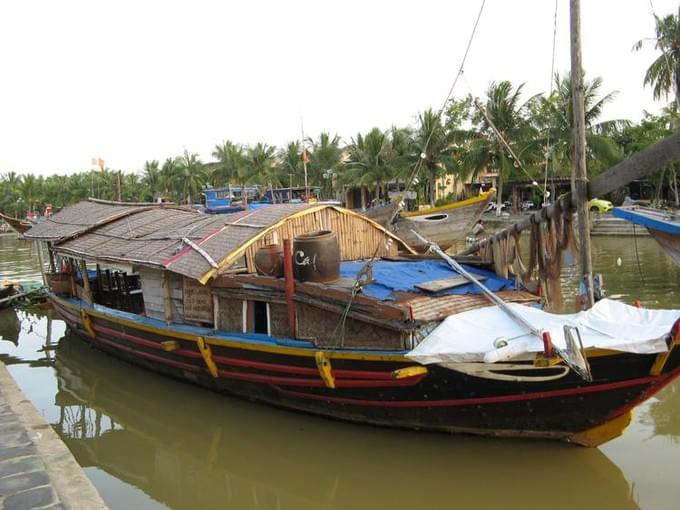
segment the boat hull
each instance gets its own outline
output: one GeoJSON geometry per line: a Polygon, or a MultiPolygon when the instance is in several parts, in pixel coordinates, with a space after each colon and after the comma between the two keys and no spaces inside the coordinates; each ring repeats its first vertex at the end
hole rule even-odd
{"type": "Polygon", "coordinates": [[[595,446],[620,434],[627,424],[633,407],[659,390],[680,374],[680,348],[672,349],[658,375],[651,375],[659,356],[620,353],[595,356],[590,360],[595,381],[587,384],[572,372],[566,371],[563,377],[546,381],[542,371],[536,372],[531,362],[519,371],[519,380],[510,383],[506,378],[478,377],[464,371],[437,366],[422,367],[404,357],[404,352],[345,351],[320,349],[301,341],[271,339],[262,335],[228,334],[191,326],[166,326],[161,322],[99,307],[93,309],[75,300],[67,300],[51,295],[50,299],[59,315],[84,339],[98,348],[143,367],[217,391],[281,407],[354,422],[402,428],[508,437],[531,437],[557,439],[595,446]]]}
{"type": "Polygon", "coordinates": [[[33,224],[27,221],[17,219],[0,213],[0,218],[6,222],[13,230],[19,234],[23,234],[33,226],[33,224]]]}
{"type": "Polygon", "coordinates": [[[410,213],[400,216],[397,222],[390,227],[393,232],[411,246],[417,249],[422,249],[426,247],[420,239],[414,234],[413,230],[432,241],[436,242],[442,249],[447,249],[455,243],[464,240],[466,235],[470,232],[475,223],[479,220],[494,196],[494,192],[485,192],[478,197],[415,213],[410,213]]]}
{"type": "Polygon", "coordinates": [[[634,205],[614,208],[613,215],[638,225],[646,227],[649,232],[671,257],[676,264],[680,265],[680,217],[677,212],[668,211],[634,205]]]}

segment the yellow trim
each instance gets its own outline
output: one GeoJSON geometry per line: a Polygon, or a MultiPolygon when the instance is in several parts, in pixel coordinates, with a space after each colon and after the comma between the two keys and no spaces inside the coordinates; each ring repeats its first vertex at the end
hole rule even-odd
{"type": "Polygon", "coordinates": [[[325,384],[329,388],[335,388],[335,378],[332,372],[332,367],[330,361],[326,356],[324,352],[318,351],[315,355],[316,364],[320,375],[325,384]]]}
{"type": "Polygon", "coordinates": [[[179,344],[180,343],[175,340],[172,340],[168,341],[162,341],[161,343],[163,347],[163,349],[167,352],[172,352],[179,349],[179,344]]]}
{"type": "Polygon", "coordinates": [[[488,200],[495,194],[495,190],[482,193],[477,196],[464,200],[450,203],[440,206],[418,211],[406,212],[401,213],[400,216],[405,218],[443,212],[441,211],[456,209],[480,203],[488,200]]]}
{"type": "Polygon", "coordinates": [[[80,313],[82,320],[84,329],[90,338],[95,339],[96,334],[92,326],[91,319],[88,314],[86,310],[82,309],[81,308],[80,313]]]}
{"type": "Polygon", "coordinates": [[[197,345],[207,367],[209,372],[213,378],[217,378],[219,375],[217,367],[215,363],[212,358],[212,353],[209,345],[205,341],[203,337],[199,336],[197,338],[197,345]]]}
{"type": "Polygon", "coordinates": [[[671,343],[667,351],[658,354],[650,370],[650,375],[655,376],[660,375],[672,351],[676,345],[680,345],[680,338],[675,338],[671,343]]]}
{"type": "Polygon", "coordinates": [[[197,280],[205,286],[209,279],[217,275],[221,269],[232,264],[242,256],[248,248],[261,239],[287,222],[291,220],[317,212],[321,210],[330,208],[344,214],[356,217],[368,222],[381,231],[403,245],[411,254],[417,254],[410,246],[398,237],[374,221],[364,216],[352,211],[327,204],[321,204],[316,206],[307,208],[285,217],[261,231],[261,232],[244,243],[237,249],[229,253],[217,263],[218,268],[212,268],[197,280]]]}
{"type": "MultiPolygon", "coordinates": [[[[242,341],[220,339],[212,337],[204,337],[205,343],[210,345],[236,348],[244,350],[305,357],[315,357],[315,352],[310,349],[275,345],[261,345],[249,344],[242,341]]],[[[111,316],[91,309],[88,314],[94,317],[100,318],[119,325],[167,337],[196,342],[199,336],[148,325],[111,316]]],[[[374,361],[401,362],[410,361],[401,355],[392,355],[344,352],[333,351],[324,353],[328,359],[344,359],[374,361]]],[[[66,308],[73,309],[78,307],[55,296],[51,297],[57,301],[66,308]]]]}
{"type": "Polygon", "coordinates": [[[582,432],[573,435],[569,437],[569,441],[588,447],[596,447],[621,435],[627,426],[631,423],[633,415],[633,411],[631,410],[609,421],[582,432]]]}
{"type": "Polygon", "coordinates": [[[401,379],[413,377],[423,375],[428,373],[428,369],[424,366],[412,366],[394,370],[391,375],[393,379],[401,379]]]}

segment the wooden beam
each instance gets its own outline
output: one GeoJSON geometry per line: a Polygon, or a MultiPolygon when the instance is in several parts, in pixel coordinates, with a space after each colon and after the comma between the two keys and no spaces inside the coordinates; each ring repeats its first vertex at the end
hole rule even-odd
{"type": "MultiPolygon", "coordinates": [[[[665,166],[680,160],[680,131],[651,146],[635,154],[607,170],[591,180],[588,187],[588,194],[590,198],[602,196],[615,190],[635,180],[646,176],[660,170],[665,166]]],[[[475,253],[487,244],[492,239],[503,238],[515,232],[521,232],[530,228],[532,224],[540,223],[555,214],[555,204],[537,211],[511,226],[496,233],[492,236],[472,245],[457,256],[463,256],[475,253]]],[[[575,202],[572,201],[571,194],[567,193],[558,198],[562,205],[562,209],[571,211],[575,210],[575,202]]]]}
{"type": "Polygon", "coordinates": [[[168,271],[161,271],[161,284],[163,295],[164,311],[164,315],[165,319],[168,324],[172,323],[173,318],[172,309],[171,295],[170,282],[170,275],[168,271]]]}
{"type": "Polygon", "coordinates": [[[680,160],[680,131],[651,146],[633,155],[627,159],[610,168],[593,179],[589,187],[589,194],[591,198],[601,196],[611,192],[637,179],[644,177],[662,169],[662,168],[680,160]]]}

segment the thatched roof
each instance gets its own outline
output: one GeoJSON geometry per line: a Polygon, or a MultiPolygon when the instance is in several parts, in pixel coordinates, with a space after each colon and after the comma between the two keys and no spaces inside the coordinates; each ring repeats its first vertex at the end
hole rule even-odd
{"type": "Polygon", "coordinates": [[[163,204],[147,203],[130,203],[114,202],[92,199],[67,206],[51,217],[43,219],[24,234],[27,239],[46,241],[59,241],[76,236],[93,228],[132,214],[152,208],[167,207],[163,204]]]}
{"type": "MultiPolygon", "coordinates": [[[[105,261],[141,265],[165,269],[205,282],[236,263],[241,263],[249,270],[254,270],[253,257],[259,246],[273,242],[281,243],[283,239],[318,229],[331,229],[338,233],[341,255],[344,260],[367,258],[374,254],[383,255],[396,255],[398,248],[410,249],[401,241],[367,218],[347,210],[327,204],[281,204],[231,214],[217,215],[202,215],[185,209],[153,208],[140,208],[111,221],[95,226],[75,237],[58,242],[55,248],[56,253],[97,261],[105,261]]],[[[63,223],[57,223],[57,228],[63,231],[63,223]]]]}

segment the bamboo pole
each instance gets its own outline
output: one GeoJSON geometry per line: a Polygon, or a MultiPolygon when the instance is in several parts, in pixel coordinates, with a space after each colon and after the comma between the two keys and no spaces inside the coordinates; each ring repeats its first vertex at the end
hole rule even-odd
{"type": "Polygon", "coordinates": [[[581,37],[580,0],[570,0],[571,38],[571,77],[574,121],[574,165],[572,171],[576,204],[578,223],[580,258],[582,272],[586,289],[586,308],[590,308],[594,305],[589,215],[588,206],[588,183],[586,165],[586,153],[583,71],[581,53],[581,37]]]}
{"type": "Polygon", "coordinates": [[[161,271],[161,285],[163,294],[164,310],[164,317],[167,323],[171,325],[173,316],[172,311],[171,292],[170,288],[169,275],[168,271],[161,271]]]}
{"type": "Polygon", "coordinates": [[[80,266],[81,274],[83,285],[83,295],[85,299],[89,304],[93,304],[93,296],[91,288],[85,260],[80,260],[80,266]]]}

